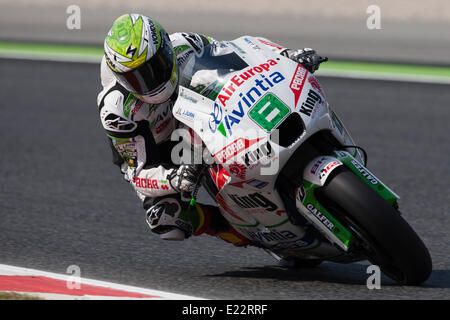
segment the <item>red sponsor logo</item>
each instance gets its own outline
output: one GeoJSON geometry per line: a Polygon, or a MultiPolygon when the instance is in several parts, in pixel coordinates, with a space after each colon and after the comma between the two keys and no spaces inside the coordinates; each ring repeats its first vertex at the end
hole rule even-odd
{"type": "Polygon", "coordinates": [[[156,130],[156,134],[158,134],[162,132],[167,126],[171,120],[171,118],[167,118],[169,119],[164,120],[161,124],[157,126],[155,132],[156,130]]]}
{"type": "Polygon", "coordinates": [[[320,178],[322,178],[328,173],[329,173],[330,170],[336,166],[341,164],[341,162],[337,161],[333,161],[335,162],[330,163],[324,168],[320,171],[320,178]]]}
{"type": "Polygon", "coordinates": [[[286,49],[278,44],[268,41],[264,39],[258,38],[258,41],[268,46],[270,46],[276,48],[280,50],[283,50],[286,49]]]}
{"type": "Polygon", "coordinates": [[[276,60],[270,59],[267,62],[251,68],[246,70],[240,74],[234,76],[230,79],[230,83],[227,87],[223,87],[217,98],[221,103],[224,108],[227,102],[231,97],[236,90],[237,87],[239,87],[252,77],[264,71],[269,71],[271,66],[273,66],[277,64],[276,60]]]}
{"type": "MultiPolygon", "coordinates": [[[[158,182],[156,179],[149,179],[134,177],[133,179],[133,183],[134,183],[136,187],[151,189],[159,189],[158,182]]],[[[167,189],[167,185],[166,188],[164,189],[167,189]]]]}
{"type": "Polygon", "coordinates": [[[246,171],[247,169],[245,165],[238,163],[234,163],[229,165],[229,172],[238,178],[242,180],[245,180],[246,176],[246,171]]]}
{"type": "Polygon", "coordinates": [[[307,71],[304,67],[299,64],[298,64],[293,77],[291,81],[290,86],[291,89],[294,94],[295,100],[295,105],[296,107],[306,78],[307,71]]]}
{"type": "Polygon", "coordinates": [[[136,104],[134,108],[133,108],[131,112],[133,115],[137,113],[140,109],[142,106],[144,102],[141,100],[139,100],[136,104]]]}
{"type": "Polygon", "coordinates": [[[321,87],[317,79],[313,76],[309,76],[308,81],[314,89],[315,88],[323,97],[324,95],[322,91],[321,87]]]}
{"type": "Polygon", "coordinates": [[[262,139],[264,139],[262,137],[250,140],[242,138],[240,138],[234,141],[216,153],[214,156],[220,163],[224,163],[238,154],[251,146],[262,139]]]}

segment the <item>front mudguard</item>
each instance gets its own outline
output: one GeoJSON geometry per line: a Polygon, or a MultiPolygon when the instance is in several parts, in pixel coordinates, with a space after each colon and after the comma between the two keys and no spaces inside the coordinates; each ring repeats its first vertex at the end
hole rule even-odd
{"type": "Polygon", "coordinates": [[[351,155],[345,151],[336,151],[333,156],[322,156],[315,158],[306,165],[303,172],[303,183],[300,187],[296,189],[296,206],[299,212],[308,220],[316,226],[329,241],[337,245],[346,252],[350,246],[354,241],[354,236],[351,231],[342,224],[329,212],[325,208],[317,199],[315,195],[315,190],[325,185],[326,182],[332,172],[341,166],[345,166],[358,176],[390,204],[395,206],[399,197],[351,155]]]}
{"type": "Polygon", "coordinates": [[[334,156],[324,156],[315,158],[305,166],[303,173],[303,180],[311,183],[317,187],[323,186],[326,182],[332,171],[342,165],[344,165],[358,176],[384,199],[390,204],[394,205],[400,197],[388,187],[355,158],[349,153],[345,151],[335,151],[334,156]]]}

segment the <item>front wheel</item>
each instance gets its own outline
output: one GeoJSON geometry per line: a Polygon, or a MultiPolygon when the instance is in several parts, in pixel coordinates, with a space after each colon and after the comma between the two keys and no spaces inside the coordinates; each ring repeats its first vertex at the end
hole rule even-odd
{"type": "Polygon", "coordinates": [[[362,248],[371,263],[378,265],[385,274],[397,281],[404,284],[413,285],[421,284],[429,278],[432,270],[432,262],[429,252],[422,241],[406,221],[400,216],[399,212],[388,203],[362,180],[352,172],[343,167],[337,171],[325,185],[317,190],[317,197],[322,199],[324,206],[339,219],[352,229],[359,240],[362,248]]]}

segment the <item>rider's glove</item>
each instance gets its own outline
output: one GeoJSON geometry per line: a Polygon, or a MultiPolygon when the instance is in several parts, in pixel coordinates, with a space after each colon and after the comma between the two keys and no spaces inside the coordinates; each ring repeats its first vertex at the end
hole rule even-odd
{"type": "Polygon", "coordinates": [[[170,184],[175,191],[180,192],[192,192],[199,177],[200,172],[202,167],[201,165],[188,165],[182,164],[178,169],[174,169],[169,173],[168,178],[170,184]]]}
{"type": "Polygon", "coordinates": [[[320,63],[328,61],[328,57],[322,57],[316,53],[316,51],[310,48],[303,48],[305,49],[293,50],[287,50],[288,57],[293,60],[296,61],[306,68],[309,72],[314,73],[319,67],[320,63]]]}

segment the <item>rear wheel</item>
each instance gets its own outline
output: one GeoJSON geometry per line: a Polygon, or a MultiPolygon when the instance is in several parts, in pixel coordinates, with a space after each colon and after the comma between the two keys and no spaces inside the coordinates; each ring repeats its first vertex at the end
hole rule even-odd
{"type": "Polygon", "coordinates": [[[317,197],[327,209],[352,230],[360,241],[361,247],[371,263],[378,265],[385,274],[402,284],[416,285],[426,281],[431,274],[432,266],[431,258],[427,249],[422,241],[411,227],[400,215],[397,210],[388,203],[362,180],[352,172],[342,166],[327,182],[325,186],[317,190],[317,197]]]}

